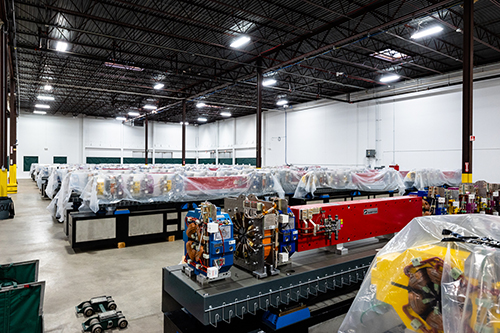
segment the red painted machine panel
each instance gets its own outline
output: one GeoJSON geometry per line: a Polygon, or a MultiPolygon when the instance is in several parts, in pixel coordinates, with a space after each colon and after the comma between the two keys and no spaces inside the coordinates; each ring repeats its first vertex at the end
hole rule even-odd
{"type": "Polygon", "coordinates": [[[398,232],[414,218],[422,215],[422,201],[420,197],[405,196],[403,197],[374,199],[296,206],[290,207],[296,218],[296,228],[299,232],[297,251],[304,251],[377,236],[398,232]]]}

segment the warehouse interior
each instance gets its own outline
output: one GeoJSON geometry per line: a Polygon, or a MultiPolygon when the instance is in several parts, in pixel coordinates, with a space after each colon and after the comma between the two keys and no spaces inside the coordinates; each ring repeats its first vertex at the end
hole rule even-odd
{"type": "Polygon", "coordinates": [[[0,333],[77,332],[287,332],[469,332],[480,333],[500,330],[499,216],[500,210],[500,133],[495,126],[500,119],[497,102],[500,85],[500,3],[496,0],[167,0],[0,0],[0,233],[0,333]]]}

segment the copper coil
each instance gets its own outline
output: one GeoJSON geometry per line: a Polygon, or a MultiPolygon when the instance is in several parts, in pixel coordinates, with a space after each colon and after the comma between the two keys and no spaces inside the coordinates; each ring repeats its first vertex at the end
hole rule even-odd
{"type": "Polygon", "coordinates": [[[186,234],[189,239],[191,239],[192,235],[195,233],[197,233],[198,229],[197,225],[194,223],[190,223],[186,231],[186,234]]]}
{"type": "Polygon", "coordinates": [[[441,284],[442,274],[442,266],[432,266],[434,267],[430,267],[426,268],[426,272],[432,283],[439,285],[441,284]]]}
{"type": "Polygon", "coordinates": [[[201,259],[204,252],[204,247],[200,245],[199,251],[196,254],[195,258],[197,262],[201,260],[199,259],[201,259]]]}
{"type": "Polygon", "coordinates": [[[188,241],[185,246],[186,248],[186,252],[189,258],[190,259],[194,261],[195,259],[196,251],[192,246],[194,242],[192,241],[188,241]]]}
{"type": "Polygon", "coordinates": [[[427,316],[426,320],[427,324],[433,328],[439,330],[439,331],[443,331],[443,322],[442,315],[439,313],[435,313],[437,312],[433,311],[427,316]]]}
{"type": "Polygon", "coordinates": [[[417,293],[413,292],[409,292],[408,295],[409,303],[414,312],[421,316],[427,312],[429,310],[430,304],[424,304],[423,301],[423,296],[417,293]]]}
{"type": "Polygon", "coordinates": [[[422,290],[423,287],[427,286],[430,282],[429,276],[427,274],[425,269],[421,269],[413,273],[411,273],[409,277],[409,281],[408,285],[411,289],[416,290],[422,290]]]}

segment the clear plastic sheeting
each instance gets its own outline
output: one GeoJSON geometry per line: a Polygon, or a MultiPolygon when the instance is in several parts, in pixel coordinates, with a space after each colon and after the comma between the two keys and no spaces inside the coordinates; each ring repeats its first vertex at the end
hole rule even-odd
{"type": "Polygon", "coordinates": [[[342,333],[420,332],[475,333],[499,332],[500,328],[500,255],[500,217],[477,214],[473,215],[429,216],[415,218],[409,224],[378,252],[344,321],[339,330],[342,333]],[[447,230],[443,236],[443,230],[447,230]]]}
{"type": "Polygon", "coordinates": [[[309,195],[313,195],[319,191],[352,190],[357,190],[370,192],[391,191],[397,191],[402,195],[405,190],[403,179],[399,172],[391,168],[376,170],[371,170],[359,168],[355,169],[327,169],[319,168],[307,172],[301,179],[297,186],[294,197],[302,199],[309,195]]]}
{"type": "Polygon", "coordinates": [[[405,175],[404,180],[405,187],[409,189],[414,188],[421,190],[431,186],[459,186],[461,182],[461,177],[462,175],[461,170],[447,171],[442,171],[438,169],[416,169],[412,170],[405,175]]]}
{"type": "MultiPolygon", "coordinates": [[[[195,169],[191,169],[172,172],[158,171],[139,172],[135,171],[101,171],[89,178],[87,183],[81,195],[83,202],[81,209],[88,208],[96,213],[99,209],[99,205],[115,204],[125,200],[145,203],[160,202],[185,202],[221,199],[230,196],[235,196],[253,194],[260,196],[267,195],[277,195],[284,199],[284,192],[277,178],[270,171],[244,168],[236,170],[213,168],[207,168],[195,169]]],[[[170,171],[175,171],[173,167],[170,171]]]]}

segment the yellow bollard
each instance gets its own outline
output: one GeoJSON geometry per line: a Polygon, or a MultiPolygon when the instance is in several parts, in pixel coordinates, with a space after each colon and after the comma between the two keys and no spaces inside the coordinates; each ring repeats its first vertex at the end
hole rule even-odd
{"type": "Polygon", "coordinates": [[[7,169],[3,169],[1,170],[0,171],[0,197],[7,197],[7,169]]]}
{"type": "Polygon", "coordinates": [[[11,165],[9,169],[9,181],[7,187],[7,191],[9,194],[16,193],[17,193],[17,165],[15,164],[13,165],[11,165]]]}

